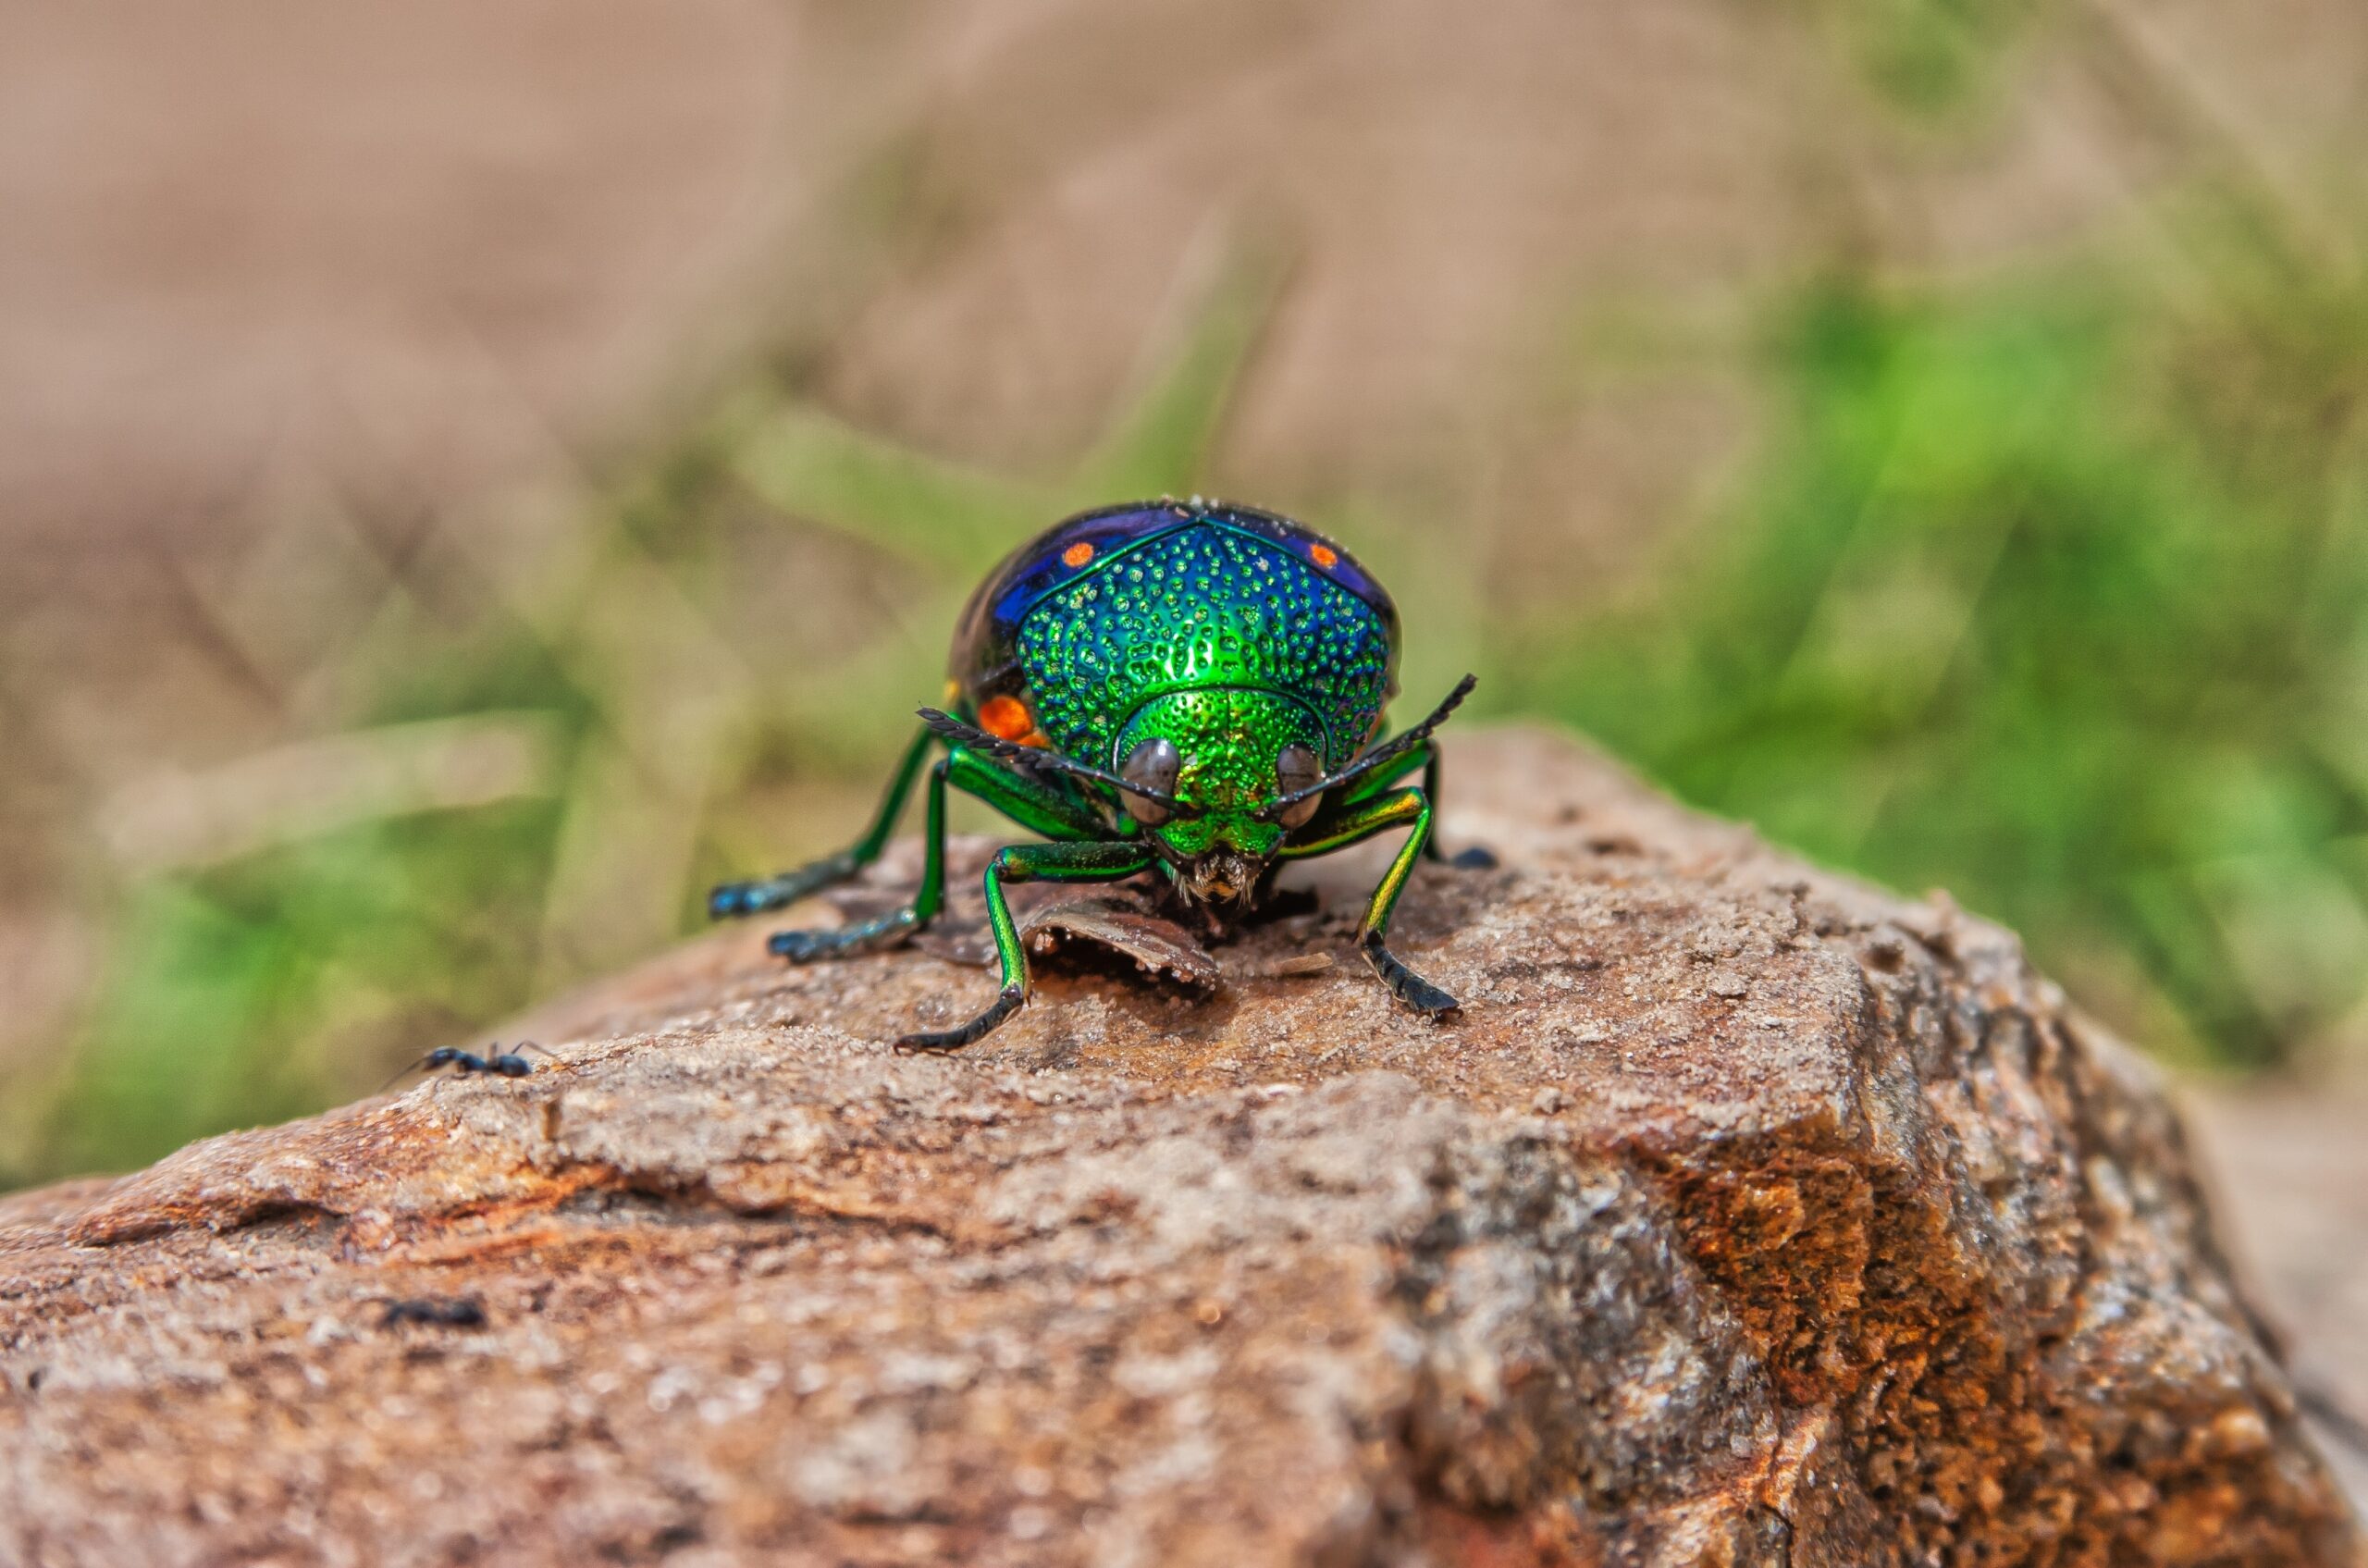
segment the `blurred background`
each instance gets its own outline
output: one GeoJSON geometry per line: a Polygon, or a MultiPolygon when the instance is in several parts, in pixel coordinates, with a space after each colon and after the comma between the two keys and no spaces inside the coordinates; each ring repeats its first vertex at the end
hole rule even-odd
{"type": "Polygon", "coordinates": [[[1013,541],[1075,507],[1166,491],[1226,493],[1292,512],[1346,538],[1400,595],[1415,695],[1477,670],[1476,712],[1577,725],[1681,795],[1832,863],[2008,921],[2087,1005],[2189,1078],[2245,1229],[2289,1324],[2324,1362],[2368,1314],[2368,1159],[2355,1152],[2368,1068],[2368,10],[2336,0],[1674,0],[1446,6],[1338,0],[465,0],[374,7],[226,0],[205,7],[12,6],[0,18],[0,1186],[146,1162],[191,1137],[348,1100],[405,1061],[692,930],[706,883],[796,861],[849,836],[938,673],[959,598],[1013,541]]]}

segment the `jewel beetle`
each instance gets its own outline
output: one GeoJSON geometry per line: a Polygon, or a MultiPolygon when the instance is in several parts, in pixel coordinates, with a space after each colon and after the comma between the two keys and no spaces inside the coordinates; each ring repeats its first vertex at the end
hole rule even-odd
{"type": "MultiPolygon", "coordinates": [[[[944,1053],[973,1043],[1015,1013],[1029,997],[1028,958],[1003,889],[1018,882],[1111,883],[1153,872],[1169,897],[1220,932],[1260,907],[1283,862],[1327,854],[1394,829],[1411,831],[1371,897],[1358,935],[1363,955],[1396,999],[1434,1019],[1455,1012],[1457,1000],[1408,968],[1387,945],[1391,916],[1418,858],[1442,858],[1431,833],[1440,771],[1431,736],[1475,684],[1468,674],[1422,722],[1384,740],[1384,711],[1395,690],[1401,626],[1390,596],[1343,548],[1275,512],[1196,500],[1116,505],[1068,518],[1020,546],[973,592],[953,639],[945,711],[927,707],[866,833],[850,849],[768,879],[719,885],[709,899],[712,917],[748,916],[791,904],[857,874],[881,854],[917,781],[926,778],[925,869],[911,902],[889,914],[832,929],[775,932],[770,950],[796,963],[896,945],[929,923],[944,907],[945,791],[962,789],[1047,842],[1004,846],[984,870],[984,896],[1003,981],[994,1003],[958,1028],[904,1036],[900,1048],[944,1053]]],[[[1493,865],[1486,850],[1467,850],[1456,864],[1493,865]]]]}

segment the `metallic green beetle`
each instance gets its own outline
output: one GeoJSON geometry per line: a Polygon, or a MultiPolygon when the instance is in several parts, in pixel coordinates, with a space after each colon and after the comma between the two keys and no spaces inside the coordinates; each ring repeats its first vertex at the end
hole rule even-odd
{"type": "MultiPolygon", "coordinates": [[[[847,851],[766,880],[721,885],[709,896],[713,917],[745,916],[785,906],[855,875],[880,854],[934,745],[947,753],[928,770],[925,871],[910,904],[887,916],[834,929],[776,932],[771,950],[796,963],[897,945],[930,922],[943,907],[945,790],[961,788],[1051,843],[1005,846],[985,870],[984,897],[1002,970],[1002,992],[985,1011],[954,1030],[905,1036],[900,1048],[944,1052],[971,1044],[1012,1015],[1029,996],[1029,962],[1003,889],[1019,881],[1113,882],[1157,869],[1170,895],[1221,930],[1261,904],[1281,862],[1329,853],[1394,828],[1412,830],[1368,904],[1360,949],[1395,997],[1428,1017],[1454,1012],[1456,999],[1410,970],[1386,945],[1390,917],[1418,857],[1440,858],[1430,835],[1439,768],[1430,736],[1474,685],[1468,675],[1421,724],[1382,742],[1383,710],[1394,692],[1400,625],[1389,595],[1338,546],[1294,521],[1246,507],[1194,500],[1109,507],[1064,521],[1018,548],[971,596],[951,649],[948,713],[928,708],[866,834],[847,851]],[[1419,768],[1420,788],[1400,783],[1419,768]]],[[[1486,850],[1467,850],[1457,865],[1493,865],[1486,850]]]]}

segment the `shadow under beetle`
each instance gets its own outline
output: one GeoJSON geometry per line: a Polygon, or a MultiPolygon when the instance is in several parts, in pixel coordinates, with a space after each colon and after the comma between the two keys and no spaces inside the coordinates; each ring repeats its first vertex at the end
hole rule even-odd
{"type": "MultiPolygon", "coordinates": [[[[777,932],[770,948],[793,963],[897,945],[931,920],[944,906],[944,792],[960,788],[1049,842],[1005,846],[985,870],[984,897],[1002,970],[1002,992],[987,1009],[956,1029],[904,1036],[900,1048],[944,1053],[971,1044],[1010,1017],[1029,996],[1029,964],[1003,888],[1013,882],[1111,883],[1156,869],[1173,898],[1219,932],[1260,906],[1282,862],[1326,854],[1397,828],[1412,832],[1372,895],[1360,932],[1361,951],[1395,998],[1435,1019],[1455,1011],[1456,999],[1411,970],[1386,945],[1392,912],[1418,858],[1441,858],[1430,836],[1439,769],[1430,736],[1475,684],[1468,675],[1424,722],[1384,742],[1383,711],[1395,692],[1400,623],[1388,593],[1341,548],[1279,514],[1199,500],[1120,505],[1071,517],[1020,546],[973,593],[953,639],[944,711],[927,708],[867,833],[849,850],[766,880],[719,885],[709,899],[711,917],[746,916],[785,906],[854,876],[881,854],[917,779],[927,771],[924,872],[910,904],[882,917],[828,930],[777,932]]],[[[1486,850],[1471,850],[1457,864],[1493,865],[1486,850]]]]}

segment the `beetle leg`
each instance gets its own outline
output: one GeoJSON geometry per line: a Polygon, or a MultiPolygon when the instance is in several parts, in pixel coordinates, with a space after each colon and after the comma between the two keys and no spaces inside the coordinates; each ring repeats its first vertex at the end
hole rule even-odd
{"type": "Polygon", "coordinates": [[[1428,1017],[1438,1018],[1458,1010],[1458,1000],[1410,969],[1387,945],[1387,932],[1396,905],[1430,835],[1433,809],[1424,790],[1405,787],[1346,807],[1327,822],[1318,820],[1318,837],[1288,846],[1280,852],[1287,858],[1301,858],[1332,852],[1400,826],[1412,829],[1371,898],[1359,935],[1360,950],[1395,998],[1428,1017]]]}
{"type": "Polygon", "coordinates": [[[949,785],[975,796],[1028,829],[1067,842],[1101,838],[1108,830],[1085,809],[1043,784],[956,750],[930,769],[924,833],[925,859],[922,880],[910,904],[873,919],[834,928],[781,931],[767,942],[770,951],[796,964],[898,946],[935,918],[944,905],[944,796],[949,785]]]}
{"type": "MultiPolygon", "coordinates": [[[[1436,742],[1427,742],[1368,777],[1349,793],[1346,805],[1353,806],[1380,796],[1420,766],[1424,774],[1423,790],[1437,811],[1440,798],[1440,763],[1436,742]]],[[[1495,854],[1482,846],[1473,846],[1450,857],[1442,850],[1436,833],[1425,838],[1422,853],[1424,859],[1465,870],[1491,870],[1499,863],[1495,854]]]]}
{"type": "MultiPolygon", "coordinates": [[[[1441,850],[1437,834],[1425,836],[1423,853],[1428,859],[1463,870],[1492,870],[1500,863],[1495,853],[1484,846],[1473,845],[1451,856],[1441,850]]],[[[1440,761],[1437,747],[1434,744],[1424,747],[1425,757],[1423,790],[1436,811],[1440,797],[1440,761]]]]}
{"type": "Polygon", "coordinates": [[[876,918],[834,928],[777,931],[768,940],[769,950],[795,964],[899,945],[935,917],[944,902],[945,791],[953,764],[949,758],[930,768],[925,801],[923,876],[910,904],[876,918]]]}
{"type": "Polygon", "coordinates": [[[924,727],[908,746],[888,784],[870,825],[857,843],[848,848],[799,868],[766,879],[720,884],[709,893],[709,912],[711,919],[744,917],[791,905],[853,877],[877,858],[889,840],[935,736],[924,727]]]}
{"type": "Polygon", "coordinates": [[[995,764],[958,747],[949,753],[950,784],[982,801],[1028,831],[1055,841],[1098,841],[1109,838],[1111,828],[1090,807],[1038,777],[995,764]]]}
{"type": "Polygon", "coordinates": [[[1003,889],[1006,882],[1046,881],[1079,883],[1121,880],[1149,869],[1154,857],[1141,842],[1127,840],[1011,846],[999,850],[984,872],[983,886],[991,927],[1001,964],[1002,988],[995,1001],[983,1012],[952,1031],[914,1032],[895,1042],[900,1051],[944,1053],[968,1046],[1002,1023],[1026,1002],[1030,992],[1030,973],[1025,949],[1003,889]]]}

